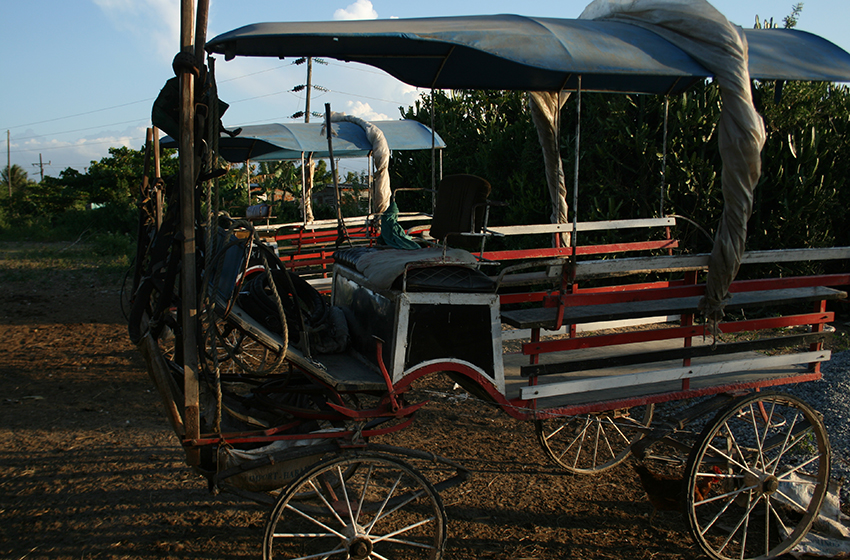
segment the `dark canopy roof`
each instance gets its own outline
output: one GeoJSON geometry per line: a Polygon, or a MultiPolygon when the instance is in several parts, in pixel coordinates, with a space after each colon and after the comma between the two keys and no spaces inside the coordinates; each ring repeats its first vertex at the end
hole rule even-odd
{"type": "MultiPolygon", "coordinates": [[[[292,160],[300,159],[301,155],[312,152],[316,158],[329,158],[328,145],[322,123],[271,123],[269,124],[243,126],[240,134],[233,139],[222,132],[219,149],[222,157],[231,162],[292,160]]],[[[383,132],[390,150],[430,150],[432,143],[431,129],[423,124],[412,120],[371,121],[383,132]]],[[[373,149],[363,128],[351,122],[336,122],[332,125],[334,133],[333,143],[335,156],[344,158],[365,157],[373,149]]],[[[163,147],[177,147],[177,142],[167,136],[162,142],[163,147]]],[[[445,148],[445,142],[435,133],[434,144],[437,149],[445,148]]]]}
{"type": "MultiPolygon", "coordinates": [[[[582,75],[582,90],[665,94],[680,91],[711,73],[676,46],[651,31],[628,23],[599,20],[537,18],[507,15],[407,19],[254,24],[220,35],[207,43],[207,51],[232,56],[259,56],[282,57],[321,56],[370,64],[413,86],[443,89],[509,89],[551,91],[575,89],[578,75],[582,75]]],[[[772,29],[764,30],[744,30],[749,44],[750,77],[759,79],[831,81],[850,81],[850,55],[832,43],[812,34],[796,30],[772,29]]]]}

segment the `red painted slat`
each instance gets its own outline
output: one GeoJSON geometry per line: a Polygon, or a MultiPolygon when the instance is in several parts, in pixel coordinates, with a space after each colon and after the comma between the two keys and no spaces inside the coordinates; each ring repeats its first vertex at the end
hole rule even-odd
{"type": "MultiPolygon", "coordinates": [[[[580,246],[576,248],[576,255],[590,255],[632,251],[677,248],[678,240],[662,240],[660,241],[651,241],[613,244],[586,246],[580,246]]],[[[551,258],[561,256],[565,257],[572,255],[572,248],[545,248],[495,251],[485,252],[483,257],[489,260],[514,260],[530,258],[551,258]]]]}
{"type": "MultiPolygon", "coordinates": [[[[653,301],[670,298],[699,296],[704,293],[705,284],[699,284],[692,286],[682,286],[670,288],[629,290],[616,293],[605,292],[566,294],[562,296],[565,306],[572,306],[594,305],[640,301],[653,301]]],[[[850,275],[843,274],[734,281],[730,288],[730,292],[736,293],[793,288],[823,286],[838,286],[850,283],[850,275]]],[[[558,302],[553,302],[549,306],[555,306],[558,302]]]]}
{"type": "MultiPolygon", "coordinates": [[[[702,325],[693,326],[669,328],[568,339],[543,341],[535,343],[526,343],[522,345],[522,351],[525,355],[599,347],[651,341],[667,340],[692,336],[703,336],[706,328],[702,325]]],[[[834,312],[825,312],[776,317],[720,323],[719,328],[721,333],[730,333],[813,324],[820,324],[834,321],[834,312]]]]}

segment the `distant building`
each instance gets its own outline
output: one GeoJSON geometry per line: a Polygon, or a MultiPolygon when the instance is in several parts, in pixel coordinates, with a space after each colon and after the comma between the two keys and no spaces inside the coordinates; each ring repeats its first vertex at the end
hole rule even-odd
{"type": "MultiPolygon", "coordinates": [[[[349,184],[340,184],[340,197],[343,201],[347,199],[356,198],[360,207],[365,210],[368,206],[369,196],[369,192],[367,187],[356,186],[349,184]]],[[[314,206],[331,206],[335,205],[335,197],[333,185],[329,185],[319,190],[314,190],[312,198],[314,206]]]]}

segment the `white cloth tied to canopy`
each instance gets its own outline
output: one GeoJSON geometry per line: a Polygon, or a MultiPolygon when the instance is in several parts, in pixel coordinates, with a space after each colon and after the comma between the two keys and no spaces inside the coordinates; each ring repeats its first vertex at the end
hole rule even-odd
{"type": "MultiPolygon", "coordinates": [[[[565,179],[560,155],[558,116],[561,109],[569,96],[569,92],[529,92],[529,104],[533,121],[535,125],[543,153],[547,183],[549,190],[552,211],[550,222],[555,224],[568,222],[568,207],[566,197],[565,179]]],[[[561,238],[561,246],[569,246],[569,238],[567,234],[563,234],[561,238]]]]}
{"type": "MultiPolygon", "coordinates": [[[[721,177],[724,207],[709,262],[706,292],[700,305],[707,319],[714,324],[722,318],[724,302],[729,296],[729,287],[737,274],[745,246],[747,223],[752,211],[753,192],[761,173],[760,153],[765,141],[764,123],[753,107],[748,66],[747,41],[741,29],[735,26],[705,0],[594,0],[579,17],[586,19],[612,19],[643,27],[663,37],[684,51],[712,72],[721,89],[722,109],[718,127],[719,147],[723,165],[721,177]]],[[[547,170],[550,192],[553,192],[553,183],[549,178],[552,174],[547,170]]],[[[564,175],[561,171],[560,178],[562,188],[564,175]]]]}
{"type": "Polygon", "coordinates": [[[375,125],[358,117],[334,112],[331,116],[331,122],[350,122],[358,125],[365,131],[367,138],[372,146],[372,155],[375,169],[372,188],[372,205],[371,212],[379,214],[385,212],[390,204],[391,194],[390,182],[388,170],[390,151],[383,132],[375,125]]]}

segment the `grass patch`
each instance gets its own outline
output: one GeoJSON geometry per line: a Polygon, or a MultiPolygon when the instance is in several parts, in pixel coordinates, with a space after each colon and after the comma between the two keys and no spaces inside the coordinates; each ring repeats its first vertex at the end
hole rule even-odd
{"type": "Polygon", "coordinates": [[[88,279],[106,284],[118,285],[130,264],[130,259],[125,251],[114,250],[117,243],[113,240],[103,241],[95,238],[88,241],[74,242],[45,242],[23,241],[16,242],[0,241],[0,282],[31,282],[40,284],[56,282],[58,274],[60,280],[75,281],[80,279],[74,276],[82,274],[88,279]]]}

